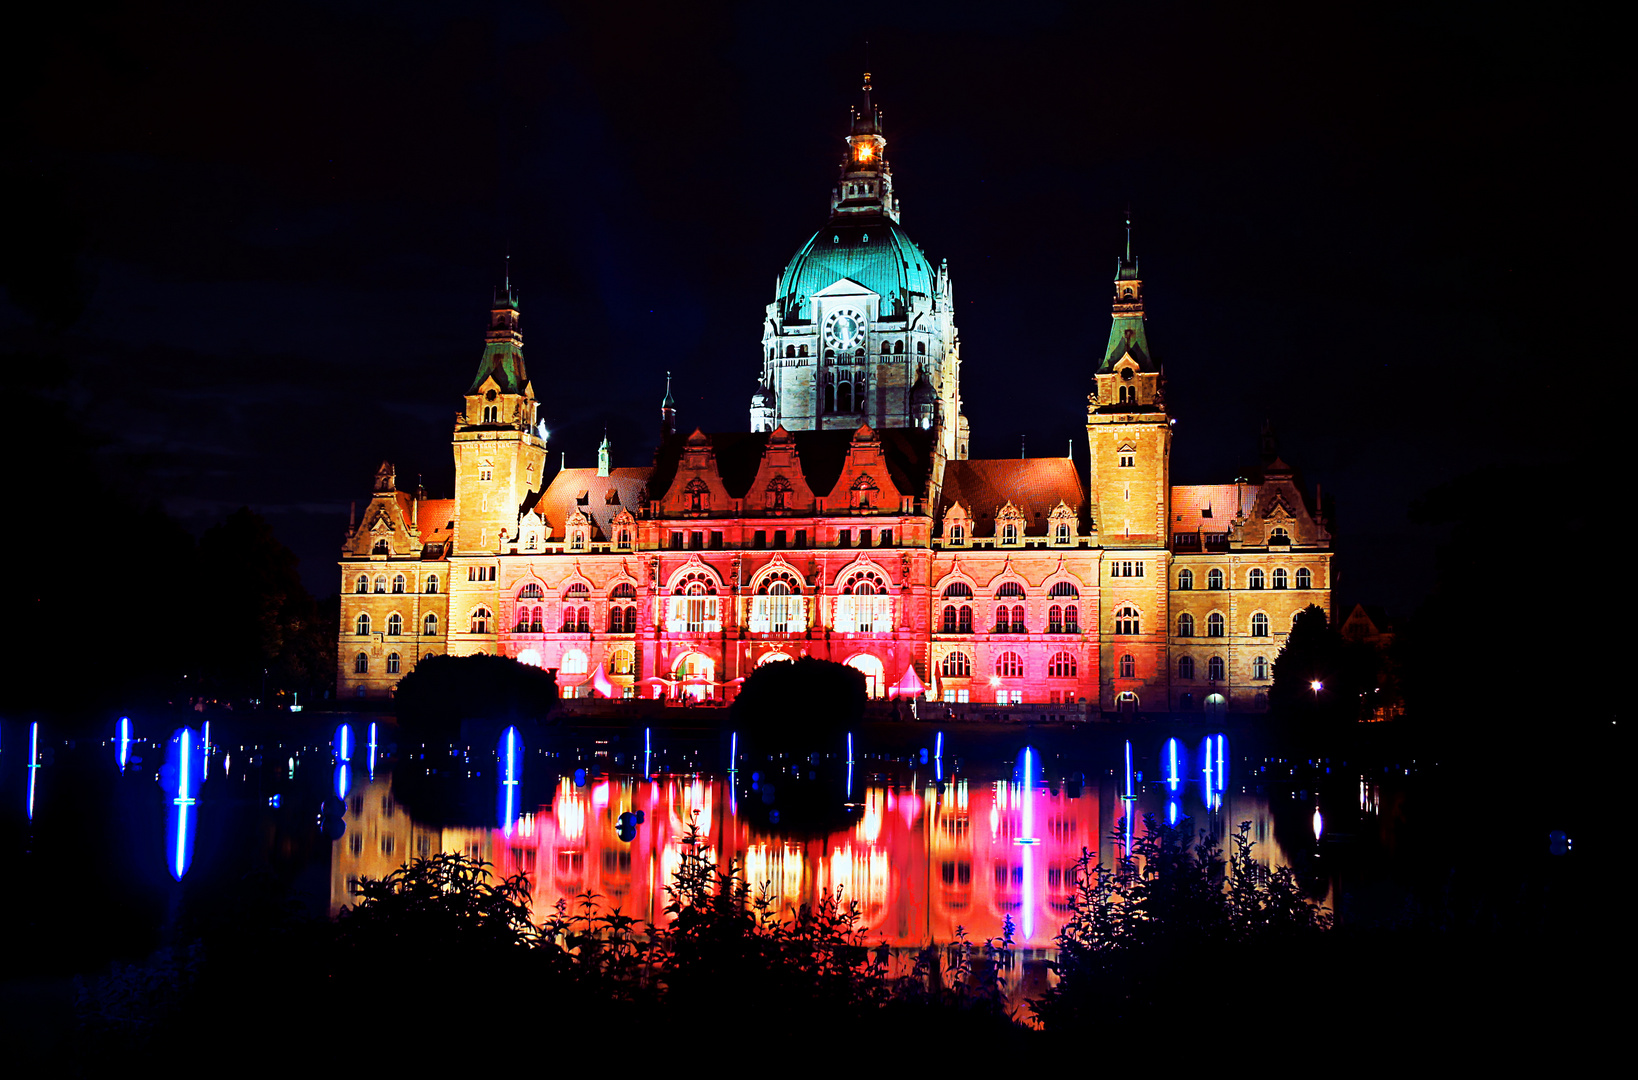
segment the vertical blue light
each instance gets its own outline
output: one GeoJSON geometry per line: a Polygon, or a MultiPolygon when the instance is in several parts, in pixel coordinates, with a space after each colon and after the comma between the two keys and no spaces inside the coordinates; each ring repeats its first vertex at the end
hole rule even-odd
{"type": "Polygon", "coordinates": [[[131,722],[129,717],[121,717],[118,722],[117,729],[117,745],[116,760],[121,774],[125,771],[129,762],[131,739],[131,722]]]}
{"type": "Polygon", "coordinates": [[[367,768],[369,780],[374,780],[374,768],[376,761],[378,749],[377,721],[371,721],[368,731],[368,755],[367,768]]]}
{"type": "Polygon", "coordinates": [[[333,740],[333,747],[335,755],[338,761],[346,763],[351,761],[353,750],[353,735],[350,725],[345,722],[337,727],[333,740]]]}
{"type": "Polygon", "coordinates": [[[201,777],[202,761],[199,735],[186,726],[177,730],[171,738],[169,759],[161,774],[161,782],[170,795],[167,817],[167,865],[174,879],[180,881],[189,870],[193,854],[197,820],[197,792],[201,777]]]}
{"type": "Polygon", "coordinates": [[[1204,742],[1202,758],[1203,782],[1202,791],[1206,808],[1211,808],[1213,801],[1213,795],[1217,788],[1215,781],[1214,754],[1212,739],[1208,736],[1204,742]]]}
{"type": "Polygon", "coordinates": [[[646,779],[650,778],[651,771],[650,767],[651,757],[651,728],[645,728],[645,737],[643,757],[643,777],[646,779]]]}
{"type": "Polygon", "coordinates": [[[1129,801],[1134,798],[1133,789],[1132,749],[1130,740],[1125,741],[1125,790],[1124,799],[1129,801]]]}
{"type": "Polygon", "coordinates": [[[942,783],[942,731],[936,733],[935,740],[935,779],[942,783]]]}
{"type": "Polygon", "coordinates": [[[35,806],[37,778],[40,765],[38,746],[38,721],[30,723],[30,751],[28,769],[27,814],[28,820],[33,821],[35,806]]]}
{"type": "Polygon", "coordinates": [[[731,732],[730,754],[729,771],[731,775],[737,772],[737,731],[731,732]]]}
{"type": "Polygon", "coordinates": [[[1180,815],[1179,805],[1177,799],[1173,798],[1168,800],[1167,809],[1167,819],[1168,825],[1174,827],[1177,825],[1180,815]]]}
{"type": "Polygon", "coordinates": [[[1181,784],[1179,761],[1179,741],[1174,737],[1168,739],[1165,746],[1166,764],[1166,780],[1169,792],[1174,794],[1178,791],[1181,784]]]}
{"type": "Polygon", "coordinates": [[[515,726],[509,726],[503,734],[496,750],[501,763],[500,806],[501,828],[509,836],[517,818],[519,788],[522,768],[522,745],[519,733],[515,726]]]}
{"type": "Polygon", "coordinates": [[[847,736],[847,763],[851,766],[854,762],[853,733],[848,731],[847,736]]]}
{"type": "Polygon", "coordinates": [[[1217,791],[1220,793],[1226,790],[1226,758],[1225,735],[1219,732],[1215,737],[1215,750],[1217,765],[1217,791]]]}

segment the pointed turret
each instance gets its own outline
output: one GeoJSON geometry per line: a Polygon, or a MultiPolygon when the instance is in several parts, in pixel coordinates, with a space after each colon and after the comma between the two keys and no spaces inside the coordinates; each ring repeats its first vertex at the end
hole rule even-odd
{"type": "Polygon", "coordinates": [[[883,134],[880,113],[871,100],[870,73],[864,73],[863,106],[854,108],[839,182],[832,195],[831,216],[833,222],[882,215],[896,222],[899,215],[898,203],[892,192],[892,176],[885,157],[886,140],[883,134]]]}
{"type": "Polygon", "coordinates": [[[1153,370],[1146,335],[1146,324],[1138,259],[1132,252],[1130,215],[1126,221],[1126,254],[1117,260],[1111,334],[1100,371],[1109,372],[1124,357],[1130,355],[1140,368],[1153,370]]]}
{"type": "Polygon", "coordinates": [[[670,437],[676,431],[676,407],[671,388],[671,374],[668,370],[664,396],[661,403],[662,423],[662,439],[670,437]]]}
{"type": "Polygon", "coordinates": [[[516,292],[510,288],[509,276],[502,288],[496,290],[491,307],[483,354],[468,393],[474,393],[490,376],[494,376],[498,392],[504,394],[523,394],[529,382],[524,364],[519,302],[516,292]]]}
{"type": "Polygon", "coordinates": [[[610,476],[610,444],[606,430],[598,451],[598,469],[597,476],[602,477],[610,476]]]}

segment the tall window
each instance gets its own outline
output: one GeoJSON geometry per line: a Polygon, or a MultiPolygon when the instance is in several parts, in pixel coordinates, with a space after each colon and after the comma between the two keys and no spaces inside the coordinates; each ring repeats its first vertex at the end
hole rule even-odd
{"type": "Polygon", "coordinates": [[[374,583],[373,592],[377,594],[385,594],[387,591],[387,584],[385,575],[380,575],[375,578],[374,583]]]}
{"type": "Polygon", "coordinates": [[[752,601],[750,629],[754,632],[783,633],[799,632],[805,629],[805,607],[800,585],[794,574],[782,570],[773,572],[761,582],[752,601]]]}
{"type": "Polygon", "coordinates": [[[888,632],[892,630],[892,599],[885,580],[873,570],[862,569],[853,573],[844,583],[837,601],[836,629],[846,632],[888,632]]]}
{"type": "Polygon", "coordinates": [[[1063,618],[1063,605],[1055,604],[1050,606],[1048,614],[1048,633],[1059,634],[1064,633],[1063,618]]]}
{"type": "Polygon", "coordinates": [[[1123,654],[1119,661],[1119,675],[1123,678],[1136,678],[1136,665],[1135,658],[1130,654],[1123,654]]]}
{"type": "Polygon", "coordinates": [[[366,636],[370,634],[371,630],[371,622],[369,614],[365,613],[361,613],[357,618],[355,624],[355,632],[357,636],[366,636]]]}
{"type": "Polygon", "coordinates": [[[1180,571],[1178,581],[1178,588],[1182,591],[1188,591],[1194,589],[1194,575],[1192,570],[1186,568],[1180,571]]]}
{"type": "Polygon", "coordinates": [[[673,632],[682,631],[693,633],[714,632],[720,628],[716,580],[703,570],[697,570],[686,575],[674,585],[671,601],[671,615],[669,627],[673,632]]]}
{"type": "Polygon", "coordinates": [[[1284,568],[1276,568],[1272,573],[1272,588],[1278,590],[1288,589],[1289,585],[1289,578],[1288,571],[1284,568]]]}
{"type": "Polygon", "coordinates": [[[1252,616],[1250,627],[1252,637],[1269,637],[1270,625],[1269,619],[1266,614],[1259,612],[1252,616]]]}
{"type": "Polygon", "coordinates": [[[1054,654],[1049,662],[1048,671],[1049,677],[1058,678],[1074,677],[1077,673],[1077,665],[1075,656],[1068,652],[1059,652],[1054,654]]]}
{"type": "Polygon", "coordinates": [[[1269,678],[1269,664],[1265,656],[1257,656],[1253,658],[1252,667],[1252,678],[1256,680],[1265,680],[1269,678]]]}
{"type": "Polygon", "coordinates": [[[1225,636],[1226,626],[1224,616],[1219,612],[1212,612],[1207,619],[1207,636],[1216,638],[1225,636]]]}
{"type": "Polygon", "coordinates": [[[952,634],[958,632],[957,611],[956,605],[950,604],[943,608],[941,627],[941,633],[952,634]]]}
{"type": "Polygon", "coordinates": [[[358,652],[354,659],[354,674],[368,674],[368,655],[364,652],[358,652]]]}
{"type": "Polygon", "coordinates": [[[1114,633],[1121,635],[1135,635],[1140,633],[1140,618],[1137,609],[1131,605],[1123,605],[1114,612],[1114,633]]]}
{"type": "Polygon", "coordinates": [[[965,528],[960,525],[952,525],[948,531],[948,541],[951,546],[959,546],[964,544],[965,538],[965,528]]]}
{"type": "Polygon", "coordinates": [[[1179,637],[1193,637],[1195,634],[1195,621],[1193,615],[1188,613],[1182,613],[1178,619],[1178,630],[1177,632],[1179,637]]]}
{"type": "Polygon", "coordinates": [[[1066,605],[1064,610],[1065,626],[1065,633],[1079,633],[1078,618],[1078,607],[1075,605],[1066,605]]]}
{"type": "Polygon", "coordinates": [[[1193,658],[1188,656],[1182,656],[1178,662],[1178,676],[1180,680],[1191,681],[1195,678],[1195,662],[1193,658]]]}
{"type": "Polygon", "coordinates": [[[492,612],[486,607],[480,606],[472,611],[470,624],[472,634],[489,634],[493,621],[492,612]]]}
{"type": "Polygon", "coordinates": [[[1022,660],[1019,653],[1009,651],[1003,653],[998,657],[996,667],[996,675],[1005,678],[1013,678],[1022,677],[1024,669],[1022,660]]]}
{"type": "Polygon", "coordinates": [[[1221,590],[1224,586],[1224,579],[1222,569],[1213,568],[1208,573],[1208,589],[1213,590],[1221,590]]]}
{"type": "Polygon", "coordinates": [[[389,674],[398,674],[400,671],[400,654],[396,652],[390,652],[386,658],[386,672],[389,674]]]}
{"type": "Polygon", "coordinates": [[[1056,526],[1054,535],[1056,543],[1060,545],[1068,545],[1071,541],[1070,527],[1066,524],[1061,523],[1056,526]]]}
{"type": "Polygon", "coordinates": [[[1262,590],[1265,586],[1265,576],[1263,571],[1259,568],[1252,568],[1248,575],[1248,588],[1255,590],[1262,590]]]}
{"type": "Polygon", "coordinates": [[[569,649],[563,655],[561,662],[561,670],[563,674],[585,674],[589,669],[588,655],[580,649],[569,649]]]}
{"type": "Polygon", "coordinates": [[[1017,543],[1018,537],[1018,529],[1015,523],[1008,522],[1002,527],[1001,540],[1002,544],[1013,544],[1017,543]]]}
{"type": "Polygon", "coordinates": [[[1213,656],[1208,660],[1207,669],[1207,676],[1209,680],[1216,682],[1225,680],[1225,662],[1221,656],[1213,656]]]}
{"type": "Polygon", "coordinates": [[[1307,589],[1312,588],[1312,576],[1310,570],[1306,567],[1300,568],[1296,571],[1296,588],[1301,589],[1307,589]]]}
{"type": "Polygon", "coordinates": [[[439,590],[439,580],[437,574],[429,574],[426,580],[425,590],[427,594],[437,594],[439,590]]]}
{"type": "Polygon", "coordinates": [[[406,590],[406,577],[402,574],[398,574],[393,578],[391,591],[395,594],[403,594],[406,590]]]}
{"type": "Polygon", "coordinates": [[[355,592],[358,594],[367,594],[369,587],[369,578],[365,575],[361,575],[357,578],[355,592]]]}
{"type": "Polygon", "coordinates": [[[632,675],[635,671],[634,651],[628,649],[618,649],[611,654],[609,667],[612,675],[632,675]]]}
{"type": "Polygon", "coordinates": [[[967,654],[960,652],[946,653],[941,662],[941,673],[944,678],[971,678],[972,670],[971,659],[967,654]]]}
{"type": "Polygon", "coordinates": [[[616,545],[617,549],[623,551],[630,550],[632,546],[632,535],[630,529],[622,529],[618,531],[616,545]]]}
{"type": "Polygon", "coordinates": [[[434,613],[429,613],[424,617],[423,624],[423,636],[436,636],[438,628],[438,616],[434,613]]]}
{"type": "Polygon", "coordinates": [[[389,615],[386,625],[386,634],[389,636],[400,636],[402,632],[402,628],[403,622],[402,617],[399,613],[395,612],[389,615]]]}

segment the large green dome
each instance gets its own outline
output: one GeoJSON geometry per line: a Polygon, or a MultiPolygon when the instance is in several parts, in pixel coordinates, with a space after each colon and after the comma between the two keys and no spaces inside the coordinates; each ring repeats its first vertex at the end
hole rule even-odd
{"type": "Polygon", "coordinates": [[[802,321],[812,319],[811,297],[841,280],[848,279],[882,296],[880,319],[904,318],[913,296],[932,297],[935,276],[924,253],[895,222],[882,215],[866,219],[834,222],[818,231],[793,259],[781,277],[777,299],[784,321],[802,321]]]}

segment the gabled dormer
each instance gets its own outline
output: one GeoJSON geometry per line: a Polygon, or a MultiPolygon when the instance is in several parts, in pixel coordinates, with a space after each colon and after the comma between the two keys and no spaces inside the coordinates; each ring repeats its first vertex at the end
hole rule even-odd
{"type": "Polygon", "coordinates": [[[798,456],[795,438],[782,426],[778,426],[770,433],[756,477],[747,493],[746,512],[747,516],[811,513],[815,502],[813,493],[809,487],[798,456]]]}
{"type": "Polygon", "coordinates": [[[733,513],[732,501],[719,471],[711,438],[697,428],[685,441],[675,474],[667,491],[661,499],[661,513],[668,517],[703,517],[726,516],[733,513]]]}
{"type": "Polygon", "coordinates": [[[890,476],[879,435],[867,424],[861,424],[853,434],[838,482],[827,496],[827,506],[856,514],[903,513],[907,494],[913,499],[914,493],[902,493],[890,476]]]}

